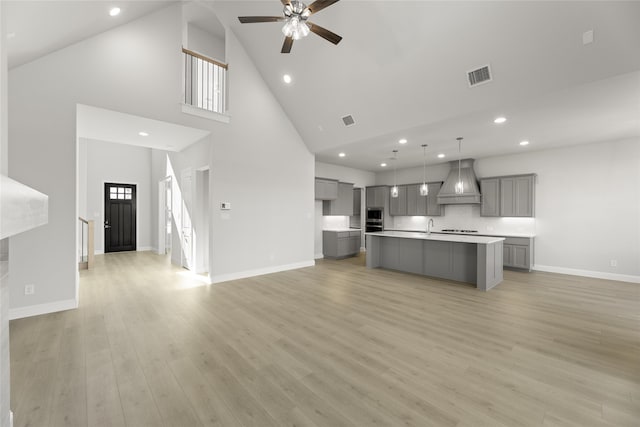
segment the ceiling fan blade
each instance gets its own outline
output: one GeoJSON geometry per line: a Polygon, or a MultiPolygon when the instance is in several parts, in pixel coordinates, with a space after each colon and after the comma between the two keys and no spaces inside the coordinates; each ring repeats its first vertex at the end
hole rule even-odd
{"type": "Polygon", "coordinates": [[[312,15],[335,3],[340,0],[317,0],[306,8],[310,11],[310,15],[312,15]]]}
{"type": "Polygon", "coordinates": [[[291,3],[289,2],[292,0],[281,0],[282,4],[285,6],[291,3]]]}
{"type": "Polygon", "coordinates": [[[307,25],[308,25],[311,32],[313,32],[328,41],[332,43],[337,45],[342,39],[342,37],[326,29],[315,24],[311,23],[307,21],[307,25]]]}
{"type": "Polygon", "coordinates": [[[262,16],[249,16],[245,17],[238,17],[238,18],[241,23],[253,23],[272,22],[276,22],[283,21],[284,17],[262,16]]]}
{"type": "Polygon", "coordinates": [[[285,39],[282,48],[281,53],[290,53],[293,44],[293,40],[294,41],[292,37],[285,37],[285,39]]]}

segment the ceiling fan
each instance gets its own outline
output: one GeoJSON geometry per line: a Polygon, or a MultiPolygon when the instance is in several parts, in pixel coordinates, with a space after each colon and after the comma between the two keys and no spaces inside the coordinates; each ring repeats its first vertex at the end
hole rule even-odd
{"type": "Polygon", "coordinates": [[[238,17],[239,21],[243,23],[280,22],[286,22],[281,31],[286,36],[280,53],[290,53],[294,41],[306,36],[311,32],[316,34],[328,41],[337,45],[342,39],[342,37],[324,28],[310,22],[306,20],[312,15],[335,3],[340,0],[317,0],[308,6],[301,1],[297,0],[281,0],[284,6],[283,12],[283,16],[256,16],[238,17]]]}

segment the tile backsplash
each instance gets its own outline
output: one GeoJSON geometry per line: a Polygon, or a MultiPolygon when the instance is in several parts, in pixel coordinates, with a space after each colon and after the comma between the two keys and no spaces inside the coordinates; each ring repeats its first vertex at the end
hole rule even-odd
{"type": "Polygon", "coordinates": [[[517,233],[536,234],[536,227],[535,218],[508,218],[480,217],[480,205],[447,205],[443,216],[437,217],[408,216],[398,217],[392,217],[391,224],[386,224],[386,228],[391,228],[401,230],[426,230],[428,218],[433,218],[434,222],[433,230],[449,229],[459,229],[476,230],[481,233],[517,233]]]}

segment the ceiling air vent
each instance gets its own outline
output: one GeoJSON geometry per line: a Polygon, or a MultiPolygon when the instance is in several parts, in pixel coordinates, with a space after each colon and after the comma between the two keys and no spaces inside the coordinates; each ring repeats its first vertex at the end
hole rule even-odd
{"type": "Polygon", "coordinates": [[[468,78],[469,86],[472,87],[481,84],[486,83],[492,80],[491,75],[489,64],[480,68],[468,72],[468,78]]]}
{"type": "Polygon", "coordinates": [[[350,126],[355,124],[355,122],[352,116],[353,115],[347,115],[343,117],[342,116],[342,120],[345,125],[346,126],[350,126]]]}

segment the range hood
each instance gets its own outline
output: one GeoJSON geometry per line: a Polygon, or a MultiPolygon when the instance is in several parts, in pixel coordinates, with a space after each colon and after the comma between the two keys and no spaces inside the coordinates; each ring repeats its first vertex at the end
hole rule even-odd
{"type": "Polygon", "coordinates": [[[451,169],[437,196],[437,204],[481,204],[481,195],[479,189],[477,180],[473,168],[474,159],[464,159],[460,161],[460,179],[463,184],[463,194],[457,194],[455,190],[458,179],[458,167],[459,161],[450,161],[451,169]]]}

